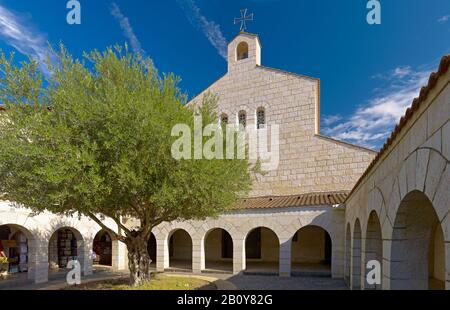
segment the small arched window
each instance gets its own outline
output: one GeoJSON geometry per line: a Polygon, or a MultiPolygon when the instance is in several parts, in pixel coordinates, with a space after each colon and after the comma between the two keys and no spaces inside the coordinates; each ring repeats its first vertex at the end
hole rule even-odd
{"type": "Polygon", "coordinates": [[[240,111],[238,115],[239,126],[240,125],[241,125],[245,128],[247,124],[247,116],[245,111],[240,111]]]}
{"type": "Polygon", "coordinates": [[[257,113],[257,129],[261,129],[265,127],[266,122],[265,109],[261,107],[262,108],[258,108],[257,113]]]}
{"type": "Polygon", "coordinates": [[[238,62],[240,60],[246,59],[249,57],[248,53],[249,47],[247,43],[246,42],[242,42],[238,44],[237,49],[237,58],[238,62]]]}
{"type": "Polygon", "coordinates": [[[227,125],[229,120],[228,117],[228,115],[224,113],[221,116],[220,122],[221,120],[221,125],[227,125]]]}

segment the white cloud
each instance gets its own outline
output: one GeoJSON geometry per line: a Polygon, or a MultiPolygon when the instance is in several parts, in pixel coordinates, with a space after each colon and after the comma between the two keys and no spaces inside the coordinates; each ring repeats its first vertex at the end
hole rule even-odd
{"type": "Polygon", "coordinates": [[[399,67],[390,71],[386,74],[376,75],[389,83],[382,93],[378,93],[375,97],[360,107],[351,115],[338,123],[332,123],[324,128],[323,133],[332,137],[360,145],[375,149],[380,148],[393,129],[405,112],[407,108],[411,105],[414,98],[417,97],[422,86],[426,85],[429,76],[431,72],[425,69],[415,70],[409,67],[399,67]]]}
{"type": "Polygon", "coordinates": [[[444,23],[450,20],[450,14],[448,15],[442,16],[442,17],[438,19],[439,24],[440,23],[444,23]]]}
{"type": "Polygon", "coordinates": [[[209,21],[204,15],[202,15],[200,10],[193,0],[177,0],[177,2],[185,13],[188,19],[192,25],[198,29],[200,29],[209,41],[223,58],[226,59],[227,57],[227,42],[223,35],[221,31],[220,26],[213,21],[209,21]]]}
{"type": "Polygon", "coordinates": [[[145,55],[145,51],[143,50],[140,42],[135,34],[133,29],[130,23],[128,18],[122,13],[118,5],[117,4],[113,2],[111,8],[111,14],[116,18],[119,23],[124,35],[127,39],[131,45],[132,48],[134,52],[139,53],[142,55],[145,55]]]}
{"type": "Polygon", "coordinates": [[[50,53],[47,42],[46,36],[30,26],[23,16],[16,14],[0,5],[0,36],[5,43],[13,47],[22,54],[31,56],[39,62],[42,70],[47,73],[48,71],[46,64],[47,57],[50,53]]]}
{"type": "Polygon", "coordinates": [[[328,116],[324,116],[321,121],[325,126],[329,126],[336,123],[337,122],[343,119],[341,115],[326,115],[328,116]]]}

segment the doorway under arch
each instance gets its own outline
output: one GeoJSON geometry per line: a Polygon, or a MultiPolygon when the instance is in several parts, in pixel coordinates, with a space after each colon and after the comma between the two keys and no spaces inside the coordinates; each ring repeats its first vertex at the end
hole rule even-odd
{"type": "Polygon", "coordinates": [[[51,270],[66,269],[69,261],[74,260],[78,260],[83,270],[84,262],[84,241],[79,231],[73,228],[69,227],[64,227],[58,229],[54,232],[50,238],[48,247],[48,251],[49,267],[51,270]]]}
{"type": "Polygon", "coordinates": [[[310,276],[331,277],[332,245],[331,237],[326,230],[318,226],[310,225],[311,226],[306,226],[298,230],[292,239],[292,252],[291,250],[292,272],[292,276],[310,276]]]}
{"type": "Polygon", "coordinates": [[[279,275],[279,256],[280,246],[278,237],[274,231],[265,227],[259,227],[253,229],[246,235],[245,246],[246,268],[244,273],[249,274],[262,274],[279,275]]]}
{"type": "Polygon", "coordinates": [[[362,259],[361,252],[362,245],[361,228],[360,221],[357,219],[354,225],[353,238],[352,250],[351,277],[352,281],[351,282],[351,288],[354,290],[361,290],[361,257],[362,259]]]}
{"type": "Polygon", "coordinates": [[[192,271],[192,250],[193,252],[192,243],[192,239],[188,232],[183,229],[178,229],[169,234],[169,269],[173,270],[182,271],[192,271]]]}
{"type": "Polygon", "coordinates": [[[157,254],[157,243],[155,235],[152,232],[151,234],[147,244],[147,250],[151,260],[150,267],[151,269],[155,269],[156,268],[157,254]]]}
{"type": "Polygon", "coordinates": [[[368,220],[367,227],[365,245],[365,262],[364,266],[365,272],[365,284],[364,288],[367,289],[378,290],[382,289],[382,283],[369,284],[367,280],[367,276],[369,271],[365,268],[368,262],[373,261],[377,261],[380,265],[381,268],[380,273],[380,281],[382,281],[383,275],[382,269],[383,261],[383,245],[381,227],[378,215],[377,215],[376,211],[372,211],[370,215],[368,220]]]}
{"type": "Polygon", "coordinates": [[[0,257],[7,257],[8,263],[2,266],[2,270],[0,272],[6,272],[10,274],[28,273],[33,267],[34,262],[33,258],[34,254],[34,250],[32,245],[33,241],[33,236],[26,228],[18,225],[8,224],[0,225],[0,257]]]}
{"type": "Polygon", "coordinates": [[[431,202],[423,192],[417,191],[413,191],[405,196],[401,202],[395,218],[391,249],[390,274],[391,281],[390,286],[391,289],[411,289],[415,290],[436,289],[445,289],[445,246],[442,227],[434,208],[431,202]]]}
{"type": "Polygon", "coordinates": [[[93,262],[94,265],[108,266],[112,266],[113,262],[112,263],[113,253],[113,242],[112,238],[108,232],[104,230],[100,230],[96,235],[93,242],[93,251],[95,254],[93,262]]]}
{"type": "Polygon", "coordinates": [[[208,272],[231,273],[233,270],[233,241],[231,236],[226,230],[219,228],[214,229],[206,233],[204,240],[205,265],[205,269],[204,271],[208,272]]]}
{"type": "Polygon", "coordinates": [[[345,251],[344,272],[344,280],[346,283],[348,287],[350,287],[351,267],[351,231],[350,224],[347,225],[347,226],[345,238],[345,251]]]}

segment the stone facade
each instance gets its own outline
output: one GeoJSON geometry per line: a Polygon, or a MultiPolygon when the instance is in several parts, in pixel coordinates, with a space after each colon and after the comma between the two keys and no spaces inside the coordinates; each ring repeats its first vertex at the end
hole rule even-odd
{"type": "MultiPolygon", "coordinates": [[[[353,288],[367,287],[364,275],[366,275],[365,262],[376,257],[382,258],[382,289],[427,289],[430,285],[429,278],[433,278],[450,290],[450,123],[450,72],[442,73],[434,88],[428,87],[426,97],[422,92],[419,106],[404,125],[376,163],[361,180],[346,202],[346,277],[353,288]]],[[[442,61],[441,68],[448,65],[448,57],[442,61]]]]}
{"type": "Polygon", "coordinates": [[[279,168],[255,179],[250,196],[278,196],[317,192],[327,192],[351,189],[375,155],[373,151],[324,137],[320,135],[320,83],[319,79],[299,75],[261,66],[261,47],[259,39],[256,35],[241,33],[228,45],[228,72],[191,101],[191,105],[201,104],[204,95],[209,92],[218,96],[218,115],[227,114],[230,123],[238,123],[238,116],[241,111],[246,112],[247,126],[256,126],[257,109],[264,108],[267,125],[275,124],[279,125],[279,168]],[[237,60],[236,49],[244,41],[248,46],[248,59],[237,60]]]}

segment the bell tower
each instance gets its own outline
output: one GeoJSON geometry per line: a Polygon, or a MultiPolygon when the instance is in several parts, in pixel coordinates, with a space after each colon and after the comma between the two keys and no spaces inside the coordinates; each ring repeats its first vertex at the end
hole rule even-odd
{"type": "Polygon", "coordinates": [[[261,65],[261,46],[260,41],[258,35],[245,32],[241,31],[228,45],[228,71],[239,70],[243,70],[243,68],[249,68],[261,65]]]}

